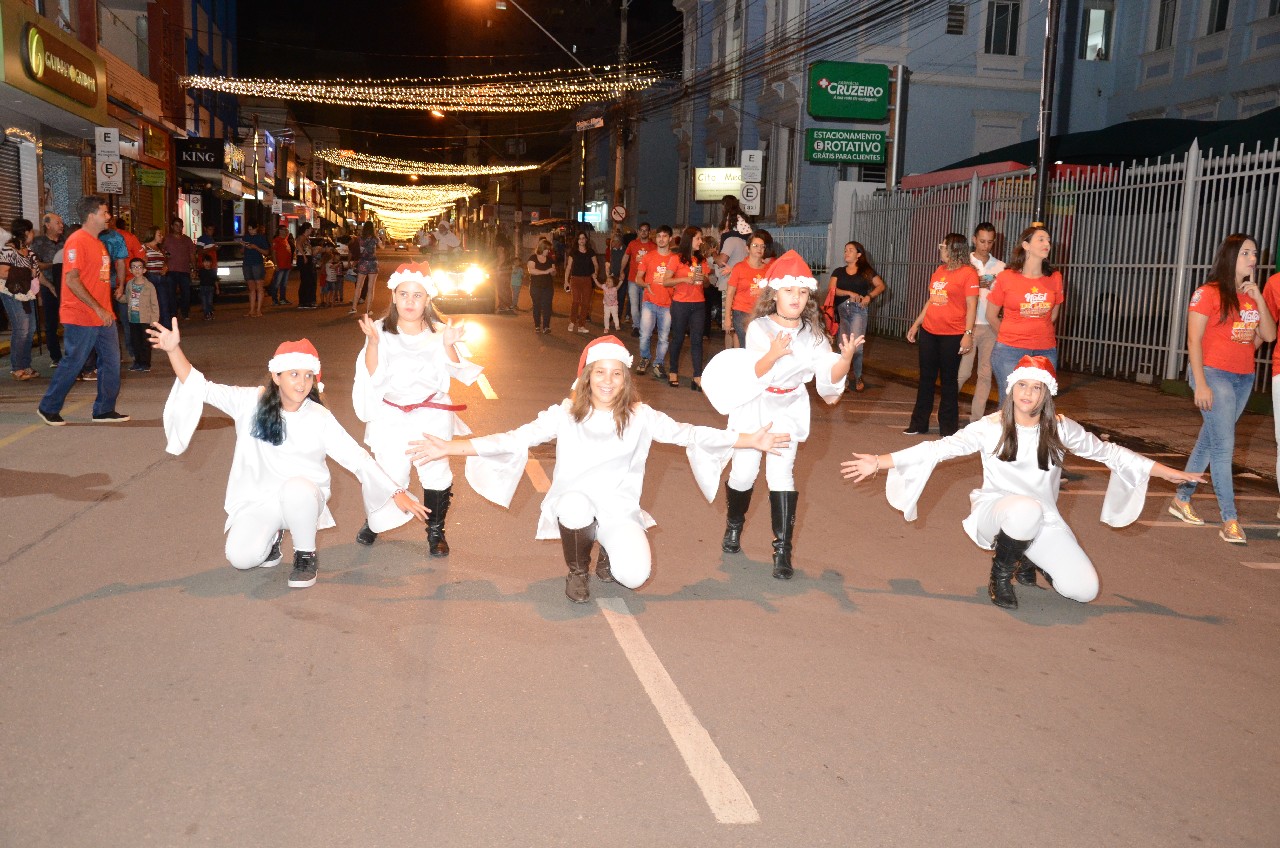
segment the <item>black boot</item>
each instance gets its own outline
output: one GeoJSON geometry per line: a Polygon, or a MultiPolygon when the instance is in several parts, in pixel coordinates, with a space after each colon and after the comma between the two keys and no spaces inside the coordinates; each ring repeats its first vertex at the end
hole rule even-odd
{"type": "Polygon", "coordinates": [[[570,529],[561,524],[559,528],[562,542],[562,548],[569,572],[566,582],[565,594],[574,603],[586,603],[589,599],[588,579],[590,566],[590,556],[593,544],[594,526],[578,529],[570,529]]]}
{"type": "Polygon", "coordinates": [[[1050,587],[1054,584],[1049,574],[1023,554],[1019,559],[1015,577],[1016,581],[1021,585],[1038,587],[1037,578],[1037,573],[1043,574],[1050,587]]]}
{"type": "Polygon", "coordinates": [[[773,549],[773,578],[778,579],[791,579],[794,572],[791,562],[792,543],[798,497],[798,492],[794,491],[779,492],[770,490],[770,501],[772,524],[774,534],[773,549]]]}
{"type": "Polygon", "coordinates": [[[1001,532],[996,535],[994,553],[988,589],[990,598],[993,604],[1008,609],[1016,609],[1018,604],[1011,580],[1018,567],[1020,557],[1030,544],[1030,540],[1025,541],[1014,539],[1001,532]]]}
{"type": "Polygon", "coordinates": [[[740,540],[741,533],[745,523],[745,515],[750,503],[752,495],[752,490],[741,491],[732,488],[726,483],[727,520],[722,545],[722,551],[729,553],[741,553],[740,540]]]}
{"type": "Polygon", "coordinates": [[[362,528],[356,533],[355,541],[362,546],[372,546],[377,538],[378,534],[372,531],[369,526],[367,519],[362,528]]]}
{"type": "Polygon", "coordinates": [[[440,557],[449,556],[450,550],[445,535],[445,521],[452,496],[451,487],[441,490],[430,490],[424,489],[424,504],[429,511],[426,528],[430,557],[440,557]]]}

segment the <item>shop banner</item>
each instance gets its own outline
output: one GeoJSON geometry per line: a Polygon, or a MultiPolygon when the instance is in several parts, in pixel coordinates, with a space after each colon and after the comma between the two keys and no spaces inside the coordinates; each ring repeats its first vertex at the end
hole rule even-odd
{"type": "Polygon", "coordinates": [[[811,117],[822,119],[844,119],[882,121],[888,117],[889,69],[887,65],[863,63],[823,61],[812,64],[809,71],[808,112],[811,117]]]}
{"type": "Polygon", "coordinates": [[[874,131],[811,128],[806,131],[805,159],[809,162],[843,164],[848,163],[871,164],[883,164],[886,160],[886,132],[874,131]]]}
{"type": "Polygon", "coordinates": [[[740,168],[695,168],[695,201],[703,202],[720,201],[726,195],[740,195],[743,184],[742,172],[740,168]]]}
{"type": "Polygon", "coordinates": [[[0,5],[0,52],[4,58],[0,69],[0,79],[13,87],[95,124],[106,124],[106,63],[91,50],[60,30],[28,5],[10,0],[1,0],[0,5]]]}
{"type": "Polygon", "coordinates": [[[143,167],[138,167],[136,171],[140,185],[150,187],[164,187],[166,183],[167,174],[165,170],[143,167]]]}

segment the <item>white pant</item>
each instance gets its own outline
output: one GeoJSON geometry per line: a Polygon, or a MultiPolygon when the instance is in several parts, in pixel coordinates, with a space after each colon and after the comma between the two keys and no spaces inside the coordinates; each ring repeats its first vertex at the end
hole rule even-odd
{"type": "Polygon", "coordinates": [[[610,324],[611,319],[614,329],[620,329],[620,324],[618,314],[618,307],[616,304],[604,307],[604,330],[608,331],[610,324]]]}
{"type": "Polygon", "coordinates": [[[557,500],[555,508],[558,522],[568,529],[583,529],[597,521],[596,540],[608,554],[611,571],[616,581],[629,589],[635,589],[644,584],[651,575],[652,557],[644,527],[637,521],[596,515],[595,507],[587,497],[577,492],[567,492],[557,500]]]}
{"type": "MultiPolygon", "coordinates": [[[[1272,395],[1273,417],[1277,442],[1280,443],[1280,397],[1277,396],[1277,391],[1280,391],[1280,375],[1276,375],[1272,377],[1272,395]]],[[[1278,450],[1276,463],[1278,487],[1280,485],[1280,452],[1278,450]]]]}
{"type": "Polygon", "coordinates": [[[237,569],[247,569],[259,566],[266,559],[277,533],[283,529],[291,533],[294,550],[312,552],[316,551],[316,537],[318,522],[325,505],[322,490],[311,481],[298,476],[285,482],[276,501],[261,503],[251,510],[244,510],[233,521],[227,535],[225,553],[228,562],[237,569]]]}
{"type": "Polygon", "coordinates": [[[764,459],[767,486],[770,491],[795,491],[794,468],[798,443],[793,441],[788,447],[779,449],[779,454],[765,454],[753,449],[735,449],[733,453],[728,481],[730,487],[739,491],[747,491],[752,490],[757,479],[762,455],[764,459]]]}
{"type": "MultiPolygon", "coordinates": [[[[450,441],[452,433],[437,426],[433,428],[423,427],[415,432],[407,429],[410,418],[406,416],[400,427],[390,427],[384,423],[377,427],[370,427],[366,434],[366,442],[379,465],[397,485],[406,489],[410,487],[412,471],[416,466],[418,480],[424,490],[443,490],[452,486],[453,476],[449,460],[444,458],[414,466],[405,452],[410,439],[421,439],[424,432],[450,441]]],[[[388,532],[412,521],[414,516],[401,510],[390,501],[367,518],[371,530],[376,533],[388,532]]],[[[439,417],[414,416],[413,420],[439,424],[439,417]]]]}
{"type": "Polygon", "coordinates": [[[1057,522],[1045,524],[1042,504],[1030,497],[1009,495],[1002,498],[986,513],[979,527],[980,536],[993,539],[999,531],[1013,539],[1024,541],[1033,540],[1025,555],[1053,579],[1053,589],[1065,597],[1081,602],[1089,602],[1096,598],[1099,590],[1098,576],[1092,564],[1065,523],[1057,522]]]}

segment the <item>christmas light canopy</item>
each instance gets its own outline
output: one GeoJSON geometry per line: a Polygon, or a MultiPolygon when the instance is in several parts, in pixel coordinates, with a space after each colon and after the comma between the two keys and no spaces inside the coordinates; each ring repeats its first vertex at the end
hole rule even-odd
{"type": "Polygon", "coordinates": [[[426,177],[463,177],[493,175],[536,170],[538,165],[460,165],[417,161],[357,153],[353,151],[332,148],[316,152],[316,157],[337,166],[350,169],[375,172],[416,175],[426,177]]]}

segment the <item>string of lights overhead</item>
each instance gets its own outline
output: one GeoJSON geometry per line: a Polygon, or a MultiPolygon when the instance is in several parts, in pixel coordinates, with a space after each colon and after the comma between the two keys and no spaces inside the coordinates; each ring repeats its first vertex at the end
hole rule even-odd
{"type": "Polygon", "coordinates": [[[425,162],[357,153],[348,149],[329,148],[315,153],[316,157],[337,166],[362,171],[403,174],[414,174],[429,177],[464,177],[494,175],[534,170],[540,166],[534,165],[500,165],[488,166],[425,162]]]}
{"type": "Polygon", "coordinates": [[[450,199],[471,196],[480,192],[478,188],[464,184],[453,184],[410,186],[370,183],[342,180],[334,180],[335,184],[341,186],[351,192],[359,192],[377,197],[404,200],[416,200],[438,196],[446,196],[450,199]]]}
{"type": "Polygon", "coordinates": [[[628,67],[626,74],[612,65],[593,69],[565,69],[543,72],[429,79],[405,78],[382,80],[322,80],[316,81],[244,79],[198,75],[181,77],[182,87],[246,96],[262,97],[321,104],[427,111],[433,110],[466,113],[501,113],[565,111],[596,100],[612,99],[624,92],[639,92],[661,81],[660,75],[643,68],[628,67]]]}

